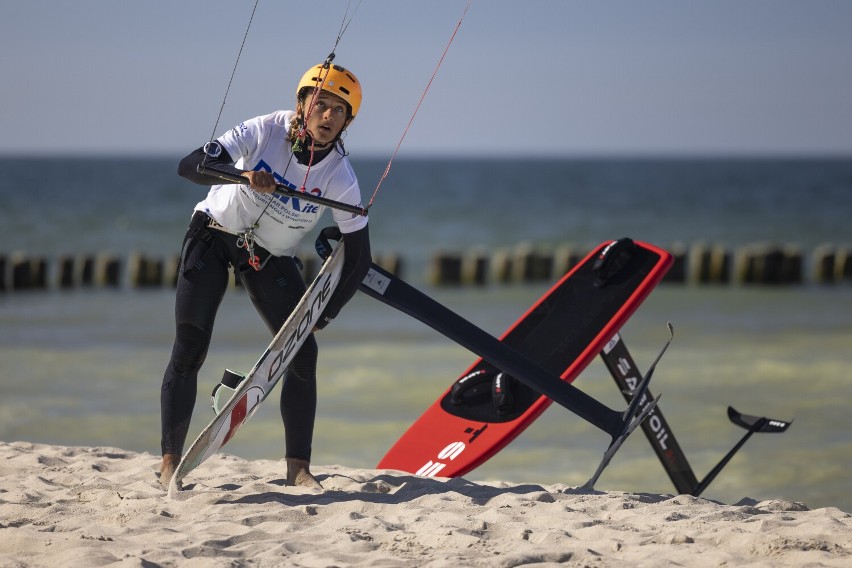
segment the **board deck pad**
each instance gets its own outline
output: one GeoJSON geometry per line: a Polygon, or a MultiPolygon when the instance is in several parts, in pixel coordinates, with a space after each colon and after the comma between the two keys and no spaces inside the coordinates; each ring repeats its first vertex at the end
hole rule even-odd
{"type": "Polygon", "coordinates": [[[343,243],[340,243],[322,267],[302,298],[263,354],[239,385],[227,403],[202,432],[184,455],[170,483],[169,494],[180,490],[181,479],[223,447],[250,418],[286,372],[291,361],[310,333],[339,282],[343,264],[343,243]]]}
{"type": "MultiPolygon", "coordinates": [[[[664,276],[674,260],[671,254],[652,245],[628,240],[630,246],[624,247],[615,262],[603,267],[608,272],[605,279],[594,267],[616,241],[601,244],[555,284],[516,322],[499,339],[569,384],[593,360],[664,276]]],[[[468,473],[486,461],[515,438],[553,402],[518,380],[502,376],[497,391],[494,381],[501,371],[489,362],[480,358],[474,362],[402,436],[378,464],[378,468],[399,470],[426,476],[456,477],[468,473]],[[470,386],[453,388],[459,381],[475,374],[470,386]]]]}

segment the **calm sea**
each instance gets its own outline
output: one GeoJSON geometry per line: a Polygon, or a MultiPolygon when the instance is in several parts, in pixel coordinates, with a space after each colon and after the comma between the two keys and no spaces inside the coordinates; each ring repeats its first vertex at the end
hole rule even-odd
{"type": "MultiPolygon", "coordinates": [[[[852,245],[852,160],[589,159],[585,160],[450,160],[398,158],[382,186],[370,215],[375,253],[395,253],[404,260],[403,278],[495,335],[503,332],[546,288],[545,283],[458,289],[431,288],[424,277],[429,260],[438,251],[494,250],[524,243],[554,247],[564,243],[588,246],[625,235],[664,247],[705,242],[732,248],[758,242],[800,246],[806,257],[820,244],[852,245]]],[[[639,365],[647,366],[666,337],[665,321],[675,324],[676,340],[659,366],[651,389],[663,395],[660,406],[700,479],[745,432],[726,421],[728,404],[745,413],[795,420],[788,433],[755,435],[703,495],[732,504],[743,497],[801,500],[811,507],[836,506],[852,512],[852,419],[847,408],[852,402],[852,286],[807,284],[781,287],[663,284],[653,293],[622,331],[639,365]]],[[[115,447],[159,453],[159,385],[171,346],[173,294],[169,288],[0,293],[0,440],[115,447]]],[[[176,159],[0,159],[0,254],[20,252],[56,257],[71,253],[111,252],[121,257],[136,251],[162,256],[176,254],[192,208],[206,190],[176,177],[176,159]]],[[[473,356],[418,323],[360,294],[321,336],[319,413],[313,462],[372,468],[409,424],[474,360],[473,356]]],[[[524,482],[581,484],[592,473],[608,441],[606,436],[555,405],[505,450],[467,478],[524,482]]],[[[200,377],[199,398],[190,436],[194,438],[211,416],[208,394],[224,368],[249,369],[270,339],[244,294],[235,290],[225,298],[210,355],[200,377]]],[[[669,493],[674,490],[640,432],[630,439],[598,483],[600,489],[669,493]]],[[[282,458],[282,429],[276,403],[267,403],[226,450],[247,458],[282,458]]],[[[575,384],[613,407],[624,404],[602,363],[594,361],[575,384]]],[[[386,162],[353,158],[366,200],[372,193],[386,162]]]]}

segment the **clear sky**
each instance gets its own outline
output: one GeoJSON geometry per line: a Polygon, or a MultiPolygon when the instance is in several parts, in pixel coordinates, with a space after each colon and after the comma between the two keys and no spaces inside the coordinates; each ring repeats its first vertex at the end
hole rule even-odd
{"type": "MultiPolygon", "coordinates": [[[[719,154],[726,155],[852,154],[852,0],[609,0],[474,0],[401,149],[400,155],[442,154],[505,155],[719,154]]],[[[210,139],[253,5],[253,0],[0,0],[1,153],[183,155],[210,139]]],[[[354,156],[392,154],[468,0],[339,0],[309,1],[261,0],[216,135],[246,118],[293,106],[295,85],[306,68],[322,61],[332,48],[348,5],[358,8],[336,51],[336,62],[353,70],[364,85],[365,103],[346,140],[354,156]]]]}

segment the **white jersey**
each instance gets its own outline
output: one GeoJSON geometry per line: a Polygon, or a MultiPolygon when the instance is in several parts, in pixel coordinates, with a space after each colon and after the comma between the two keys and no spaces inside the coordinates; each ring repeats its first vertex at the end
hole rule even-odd
{"type": "MultiPolygon", "coordinates": [[[[355,206],[361,206],[360,188],[348,159],[333,150],[323,159],[310,167],[309,177],[305,179],[308,167],[297,162],[288,139],[293,111],[278,111],[245,121],[220,137],[218,141],[236,162],[236,167],[243,170],[272,172],[278,182],[294,189],[305,187],[309,193],[355,206]]],[[[326,207],[299,198],[255,192],[247,185],[212,185],[206,198],[195,206],[195,210],[204,211],[229,231],[240,233],[257,223],[254,233],[256,242],[275,256],[293,256],[300,241],[316,224],[326,207]]],[[[332,209],[333,218],[343,234],[350,233],[365,227],[368,222],[367,217],[332,209]]]]}

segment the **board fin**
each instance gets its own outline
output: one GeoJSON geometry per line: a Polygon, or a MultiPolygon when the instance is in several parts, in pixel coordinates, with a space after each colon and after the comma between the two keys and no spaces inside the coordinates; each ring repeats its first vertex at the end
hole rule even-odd
{"type": "MultiPolygon", "coordinates": [[[[778,433],[786,431],[792,421],[781,420],[742,414],[732,407],[728,406],[728,416],[731,422],[749,431],[741,442],[737,444],[701,482],[697,479],[690,464],[673,431],[658,405],[653,413],[656,418],[656,428],[648,427],[647,423],[643,423],[643,431],[678,493],[699,496],[730,460],[733,455],[752,433],[778,433]]],[[[617,333],[600,354],[615,381],[629,403],[632,399],[635,383],[633,379],[639,371],[621,336],[617,333]]],[[[649,390],[644,396],[652,397],[649,390]]]]}
{"type": "Polygon", "coordinates": [[[758,433],[781,433],[787,430],[792,423],[792,420],[788,421],[748,415],[740,413],[729,405],[727,412],[731,422],[747,430],[753,430],[758,433]]]}
{"type": "Polygon", "coordinates": [[[631,433],[649,416],[656,406],[661,396],[660,394],[645,407],[627,424],[623,433],[613,440],[605,452],[603,457],[594,474],[590,478],[581,488],[589,491],[593,489],[595,484],[618,450],[631,433]]]}
{"type": "Polygon", "coordinates": [[[792,422],[783,420],[741,414],[729,405],[728,414],[730,421],[748,430],[740,440],[720,461],[690,493],[694,496],[699,496],[722,470],[736,453],[754,433],[783,433],[788,429],[792,422]]]}
{"type": "Polygon", "coordinates": [[[621,433],[613,438],[594,474],[581,488],[591,490],[620,447],[630,434],[647,418],[657,405],[661,395],[647,402],[645,406],[641,406],[646,396],[651,379],[658,363],[673,340],[674,332],[672,324],[668,321],[667,326],[670,336],[660,351],[638,387],[634,390],[632,400],[623,415],[624,421],[624,428],[621,433]]]}

